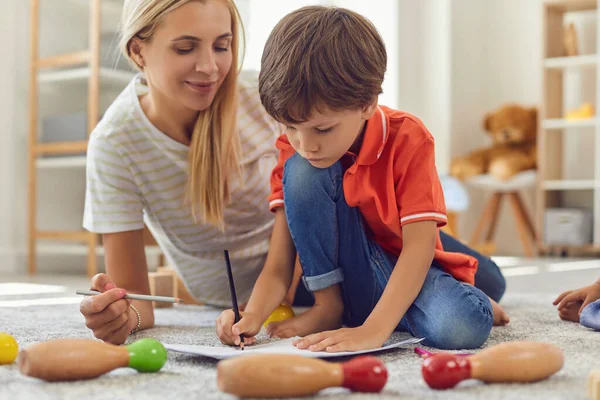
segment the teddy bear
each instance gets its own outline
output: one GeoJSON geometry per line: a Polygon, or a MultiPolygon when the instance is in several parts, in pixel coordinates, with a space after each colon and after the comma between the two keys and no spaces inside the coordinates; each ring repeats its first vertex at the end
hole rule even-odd
{"type": "Polygon", "coordinates": [[[488,174],[500,180],[506,180],[523,171],[536,168],[537,160],[536,138],[537,134],[537,109],[525,107],[517,104],[507,104],[492,112],[485,115],[483,122],[483,127],[491,137],[492,145],[486,148],[479,149],[467,155],[454,159],[451,164],[450,174],[461,180],[466,180],[474,176],[482,174],[488,174]]]}

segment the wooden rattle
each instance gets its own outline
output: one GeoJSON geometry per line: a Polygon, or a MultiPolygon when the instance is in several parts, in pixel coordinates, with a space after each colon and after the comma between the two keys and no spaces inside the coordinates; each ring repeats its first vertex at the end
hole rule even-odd
{"type": "Polygon", "coordinates": [[[241,397],[284,397],[313,395],[323,389],[331,387],[344,387],[356,392],[380,392],[386,384],[388,374],[384,363],[374,356],[362,356],[343,363],[332,363],[321,360],[292,355],[273,355],[249,355],[221,361],[217,365],[217,384],[220,391],[241,397]]]}
{"type": "Polygon", "coordinates": [[[15,339],[9,334],[4,332],[0,332],[0,365],[5,364],[10,364],[14,362],[17,357],[18,353],[18,345],[15,339]]]}
{"type": "Polygon", "coordinates": [[[161,369],[167,359],[167,352],[161,343],[154,339],[141,339],[127,346],[117,346],[94,340],[82,339],[59,339],[44,342],[30,346],[20,352],[18,359],[19,370],[25,375],[49,381],[65,381],[94,378],[117,368],[129,367],[141,372],[155,372],[161,369]]]}
{"type": "Polygon", "coordinates": [[[432,389],[445,389],[452,388],[461,381],[467,379],[477,379],[487,382],[531,382],[544,379],[552,375],[563,367],[564,357],[562,350],[555,345],[538,342],[516,341],[497,345],[487,348],[476,354],[469,356],[460,356],[450,353],[438,353],[425,359],[422,366],[422,374],[425,381],[432,389]]]}

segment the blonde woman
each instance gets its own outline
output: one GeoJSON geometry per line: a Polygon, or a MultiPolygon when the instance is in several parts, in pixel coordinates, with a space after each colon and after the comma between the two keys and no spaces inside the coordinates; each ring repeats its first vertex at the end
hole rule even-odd
{"type": "Polygon", "coordinates": [[[94,276],[91,287],[103,294],[83,299],[79,309],[96,338],[115,344],[123,344],[131,332],[154,326],[152,303],[124,300],[124,293],[149,293],[148,274],[142,236],[145,221],[171,264],[177,269],[188,289],[198,300],[221,306],[231,306],[222,252],[224,248],[230,251],[240,303],[246,300],[265,262],[274,220],[266,202],[269,192],[269,175],[276,162],[277,152],[274,143],[280,132],[278,124],[267,115],[260,103],[256,85],[238,78],[239,14],[232,0],[125,0],[123,14],[122,51],[142,73],[131,82],[112,104],[91,136],[88,152],[86,201],[84,223],[85,229],[102,234],[106,257],[106,273],[94,276]]]}

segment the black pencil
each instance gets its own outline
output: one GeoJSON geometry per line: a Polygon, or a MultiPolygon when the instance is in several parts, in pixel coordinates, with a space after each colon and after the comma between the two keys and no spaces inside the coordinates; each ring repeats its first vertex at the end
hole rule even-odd
{"type": "MultiPolygon", "coordinates": [[[[237,299],[234,283],[229,255],[228,250],[224,250],[224,256],[227,268],[228,280],[229,280],[230,292],[233,306],[233,310],[235,315],[235,323],[239,322],[240,316],[237,299]]],[[[240,334],[240,347],[243,351],[244,347],[244,338],[242,334],[240,334]]]]}

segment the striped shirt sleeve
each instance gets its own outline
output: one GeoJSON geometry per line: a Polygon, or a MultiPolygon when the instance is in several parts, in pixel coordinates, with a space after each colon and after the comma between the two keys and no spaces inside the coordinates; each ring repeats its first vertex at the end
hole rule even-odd
{"type": "Polygon", "coordinates": [[[87,155],[86,178],[86,188],[83,227],[89,231],[97,233],[115,233],[142,229],[144,225],[143,220],[143,199],[130,168],[126,164],[125,160],[111,144],[107,138],[99,136],[92,135],[89,142],[87,155]]]}
{"type": "Polygon", "coordinates": [[[396,187],[396,197],[400,215],[400,226],[410,223],[424,221],[436,221],[439,228],[447,224],[447,220],[445,202],[441,185],[435,164],[434,145],[434,138],[428,135],[425,139],[421,140],[414,148],[402,154],[410,159],[397,165],[402,165],[402,171],[397,171],[395,175],[400,177],[396,187]]]}

